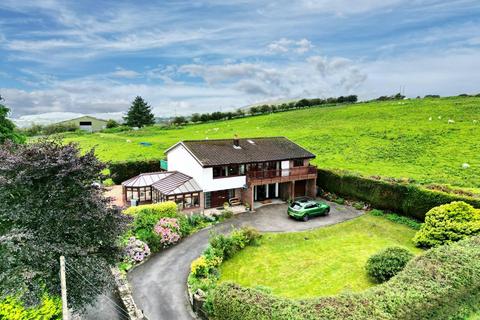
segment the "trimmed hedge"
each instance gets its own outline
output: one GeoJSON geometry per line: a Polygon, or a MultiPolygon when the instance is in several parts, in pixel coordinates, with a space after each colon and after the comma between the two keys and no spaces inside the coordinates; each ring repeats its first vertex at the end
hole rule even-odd
{"type": "Polygon", "coordinates": [[[109,166],[111,178],[115,183],[115,184],[119,184],[141,173],[154,172],[162,171],[160,167],[160,160],[137,160],[133,161],[128,161],[109,163],[108,168],[109,166]]]}
{"type": "Polygon", "coordinates": [[[480,199],[430,190],[416,185],[405,183],[383,181],[351,174],[319,169],[317,183],[320,188],[344,196],[351,197],[368,202],[375,208],[384,209],[399,213],[419,220],[424,221],[426,213],[432,208],[437,206],[455,201],[463,201],[470,204],[476,208],[480,208],[480,199]]]}
{"type": "Polygon", "coordinates": [[[410,261],[403,271],[386,283],[371,288],[361,293],[345,293],[335,296],[304,300],[295,300],[273,296],[254,289],[247,288],[231,283],[223,283],[215,289],[212,300],[216,320],[264,320],[287,319],[291,320],[336,319],[383,319],[387,320],[400,319],[406,320],[411,319],[462,319],[469,314],[480,297],[480,237],[473,237],[459,242],[432,249],[410,261]]]}

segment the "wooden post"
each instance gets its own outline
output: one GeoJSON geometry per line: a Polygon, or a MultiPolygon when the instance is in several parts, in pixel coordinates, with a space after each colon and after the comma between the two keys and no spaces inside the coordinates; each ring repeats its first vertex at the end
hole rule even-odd
{"type": "Polygon", "coordinates": [[[66,279],[65,270],[65,260],[64,256],[60,256],[60,272],[61,288],[62,308],[62,319],[64,320],[68,320],[70,319],[68,310],[67,299],[66,279]]]}

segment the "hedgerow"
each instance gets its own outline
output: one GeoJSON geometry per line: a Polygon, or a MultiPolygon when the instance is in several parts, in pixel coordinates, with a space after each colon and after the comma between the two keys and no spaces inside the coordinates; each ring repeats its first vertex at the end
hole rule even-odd
{"type": "Polygon", "coordinates": [[[351,197],[370,203],[372,207],[389,210],[422,221],[425,219],[425,214],[432,208],[437,206],[455,201],[463,201],[470,204],[476,208],[480,208],[480,199],[476,198],[427,189],[407,182],[395,181],[387,181],[359,176],[353,174],[319,169],[317,183],[319,187],[342,196],[351,197]]]}
{"type": "Polygon", "coordinates": [[[131,161],[113,162],[108,165],[108,167],[110,170],[111,179],[116,183],[114,184],[120,184],[125,181],[133,177],[142,173],[152,172],[156,172],[161,171],[160,164],[160,160],[133,160],[131,161]]]}
{"type": "Polygon", "coordinates": [[[295,300],[274,296],[254,289],[244,288],[234,283],[223,283],[215,289],[211,300],[216,320],[264,320],[287,319],[291,320],[336,319],[350,319],[354,320],[369,319],[391,320],[396,319],[410,320],[425,319],[462,319],[471,312],[472,301],[478,301],[480,289],[480,237],[473,237],[448,245],[442,246],[432,249],[410,261],[405,268],[388,282],[371,288],[361,293],[345,293],[335,296],[304,300],[295,300]]]}

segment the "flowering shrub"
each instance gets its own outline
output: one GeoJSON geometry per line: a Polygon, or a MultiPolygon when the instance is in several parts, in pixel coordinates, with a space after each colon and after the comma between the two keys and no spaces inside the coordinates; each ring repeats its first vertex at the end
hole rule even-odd
{"type": "Polygon", "coordinates": [[[174,244],[180,240],[180,227],[177,218],[162,218],[157,223],[154,228],[154,232],[160,237],[160,241],[164,247],[170,246],[168,245],[174,244]]]}
{"type": "Polygon", "coordinates": [[[194,260],[191,265],[191,272],[194,276],[199,277],[204,276],[207,274],[208,270],[208,265],[207,260],[204,256],[200,256],[200,257],[194,260]]]}
{"type": "Polygon", "coordinates": [[[127,259],[131,262],[136,263],[142,262],[147,257],[150,255],[150,249],[146,243],[133,237],[130,237],[125,249],[127,259]]]}

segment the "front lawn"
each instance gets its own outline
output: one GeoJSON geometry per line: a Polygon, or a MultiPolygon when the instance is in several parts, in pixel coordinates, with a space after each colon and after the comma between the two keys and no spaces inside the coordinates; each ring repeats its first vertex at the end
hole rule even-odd
{"type": "Polygon", "coordinates": [[[260,241],[260,245],[246,248],[222,264],[220,281],[232,281],[244,286],[253,287],[261,285],[271,288],[273,294],[294,298],[316,297],[337,294],[345,290],[360,291],[374,285],[367,276],[364,267],[367,260],[371,255],[386,247],[395,245],[404,247],[417,254],[422,251],[414,247],[412,240],[416,230],[400,224],[389,221],[383,217],[365,215],[355,219],[328,227],[305,232],[266,234],[260,241]]]}

